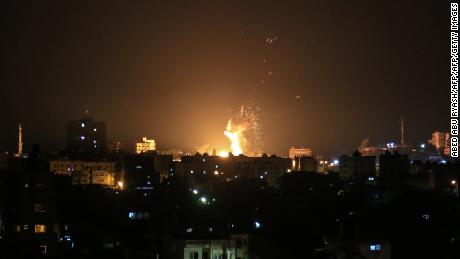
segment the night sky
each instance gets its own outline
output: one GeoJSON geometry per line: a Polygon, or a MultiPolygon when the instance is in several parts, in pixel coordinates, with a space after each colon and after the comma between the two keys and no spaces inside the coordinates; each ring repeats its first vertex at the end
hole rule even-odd
{"type": "Polygon", "coordinates": [[[450,56],[449,47],[450,11],[448,1],[179,1],[108,1],[9,1],[0,7],[1,19],[0,150],[16,150],[17,124],[23,123],[26,152],[35,142],[48,151],[65,148],[65,122],[83,117],[86,108],[93,119],[107,121],[108,139],[119,139],[128,145],[145,135],[155,138],[160,149],[177,148],[194,153],[197,146],[208,145],[219,149],[229,147],[229,142],[223,134],[227,121],[244,103],[251,102],[262,110],[264,148],[265,152],[285,155],[290,145],[311,147],[315,153],[351,153],[365,137],[373,144],[385,143],[390,140],[399,141],[399,118],[404,113],[408,143],[427,140],[435,129],[448,130],[449,115],[449,68],[450,56]],[[267,38],[276,40],[269,44],[267,38]]]}

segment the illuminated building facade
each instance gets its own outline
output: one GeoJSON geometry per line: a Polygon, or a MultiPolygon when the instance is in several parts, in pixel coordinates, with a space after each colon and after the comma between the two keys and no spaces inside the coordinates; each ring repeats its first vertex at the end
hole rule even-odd
{"type": "Polygon", "coordinates": [[[193,258],[191,259],[228,258],[234,258],[245,259],[249,258],[248,249],[248,235],[230,235],[230,238],[224,239],[211,238],[207,239],[188,239],[183,241],[184,246],[183,251],[183,256],[182,258],[186,259],[193,258]]]}
{"type": "Polygon", "coordinates": [[[78,171],[73,173],[72,176],[72,185],[99,185],[109,187],[115,187],[115,174],[116,173],[107,171],[99,170],[85,169],[87,170],[78,171]]]}
{"type": "Polygon", "coordinates": [[[155,151],[156,149],[156,144],[154,139],[148,139],[147,137],[143,137],[141,142],[136,143],[136,154],[144,153],[150,151],[155,151]]]}
{"type": "Polygon", "coordinates": [[[50,171],[55,174],[62,175],[71,175],[75,172],[79,172],[85,170],[95,170],[104,171],[112,173],[116,172],[115,162],[97,161],[66,160],[51,160],[50,163],[50,171]]]}
{"type": "Polygon", "coordinates": [[[303,148],[305,147],[299,148],[291,147],[289,150],[289,158],[293,159],[296,157],[305,157],[312,156],[312,150],[308,148],[303,148]]]}
{"type": "Polygon", "coordinates": [[[436,131],[432,133],[432,137],[428,142],[434,146],[438,152],[439,152],[447,156],[450,155],[450,133],[444,132],[436,131]]]}
{"type": "Polygon", "coordinates": [[[85,118],[70,122],[67,125],[67,145],[68,151],[74,154],[88,154],[104,152],[106,148],[106,126],[105,122],[100,122],[94,121],[89,118],[85,118]]]}

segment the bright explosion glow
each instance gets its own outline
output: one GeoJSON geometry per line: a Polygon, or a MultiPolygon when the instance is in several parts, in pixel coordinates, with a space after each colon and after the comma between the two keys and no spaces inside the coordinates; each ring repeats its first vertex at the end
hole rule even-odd
{"type": "Polygon", "coordinates": [[[221,151],[217,154],[221,157],[228,157],[229,155],[230,154],[226,151],[221,151]]]}
{"type": "Polygon", "coordinates": [[[241,136],[242,132],[246,129],[243,126],[239,125],[235,127],[232,123],[232,120],[229,120],[227,126],[226,130],[224,133],[225,137],[226,136],[230,139],[231,143],[231,150],[233,155],[238,155],[243,154],[243,152],[241,140],[241,136]]]}

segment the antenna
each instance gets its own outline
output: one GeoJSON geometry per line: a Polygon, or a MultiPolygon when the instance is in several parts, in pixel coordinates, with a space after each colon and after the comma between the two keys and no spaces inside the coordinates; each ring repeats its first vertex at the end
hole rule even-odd
{"type": "Polygon", "coordinates": [[[22,128],[21,124],[19,124],[18,135],[18,154],[17,152],[16,157],[22,157],[23,151],[23,142],[22,138],[23,138],[22,128]]]}
{"type": "Polygon", "coordinates": [[[401,141],[400,145],[401,147],[405,147],[404,134],[404,116],[402,115],[400,120],[401,134],[401,138],[400,142],[401,141]]]}

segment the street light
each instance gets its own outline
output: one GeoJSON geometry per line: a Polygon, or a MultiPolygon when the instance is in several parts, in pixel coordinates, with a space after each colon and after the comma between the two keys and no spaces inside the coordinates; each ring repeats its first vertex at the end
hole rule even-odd
{"type": "Polygon", "coordinates": [[[451,181],[451,185],[453,185],[455,189],[454,189],[457,199],[459,196],[459,186],[456,180],[454,179],[452,180],[451,181]]]}

